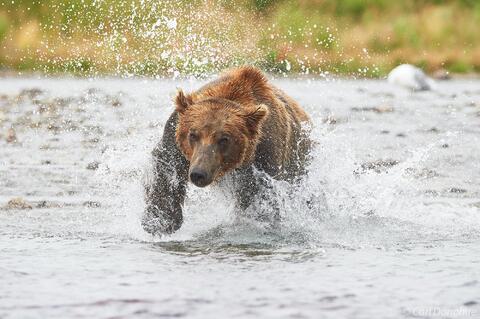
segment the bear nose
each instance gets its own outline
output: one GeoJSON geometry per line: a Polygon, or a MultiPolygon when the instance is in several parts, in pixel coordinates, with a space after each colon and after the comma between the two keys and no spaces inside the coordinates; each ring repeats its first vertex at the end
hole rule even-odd
{"type": "Polygon", "coordinates": [[[198,170],[197,170],[190,172],[190,179],[194,185],[199,186],[199,187],[206,186],[207,174],[206,172],[198,170]]]}

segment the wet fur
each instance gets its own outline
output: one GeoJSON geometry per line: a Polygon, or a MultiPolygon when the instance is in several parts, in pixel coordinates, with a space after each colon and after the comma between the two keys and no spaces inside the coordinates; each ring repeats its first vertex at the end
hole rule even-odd
{"type": "Polygon", "coordinates": [[[262,189],[268,186],[268,179],[263,179],[254,174],[255,170],[262,171],[272,178],[293,182],[297,178],[304,174],[311,145],[305,125],[310,123],[309,117],[297,103],[283,92],[269,83],[265,77],[258,69],[251,67],[243,67],[231,71],[202,87],[198,90],[189,94],[179,91],[175,99],[176,109],[167,122],[162,140],[153,151],[155,166],[155,175],[154,182],[146,187],[146,212],[143,219],[143,226],[150,233],[170,233],[178,229],[182,222],[182,207],[185,197],[189,166],[193,151],[192,147],[187,141],[188,132],[197,126],[207,134],[201,138],[210,139],[215,138],[216,127],[222,127],[234,136],[240,146],[230,156],[230,162],[226,162],[225,158],[215,157],[222,165],[221,172],[217,172],[219,178],[230,171],[235,177],[235,193],[238,208],[243,211],[262,193],[262,189]]]}

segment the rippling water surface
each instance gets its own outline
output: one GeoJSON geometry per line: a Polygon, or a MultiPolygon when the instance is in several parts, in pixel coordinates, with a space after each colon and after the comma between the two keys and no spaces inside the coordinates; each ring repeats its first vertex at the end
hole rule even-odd
{"type": "Polygon", "coordinates": [[[275,80],[276,84],[300,102],[313,118],[315,147],[309,175],[296,187],[277,181],[271,195],[282,200],[282,222],[275,228],[233,215],[232,201],[215,187],[204,189],[190,187],[185,208],[185,224],[179,232],[166,238],[153,238],[142,231],[139,218],[144,206],[142,184],[150,166],[149,152],[163,131],[163,125],[172,110],[171,98],[177,86],[192,90],[202,83],[198,81],[36,79],[0,79],[0,318],[127,318],[178,317],[201,318],[480,318],[480,81],[451,81],[439,83],[435,91],[414,93],[377,81],[275,80]]]}

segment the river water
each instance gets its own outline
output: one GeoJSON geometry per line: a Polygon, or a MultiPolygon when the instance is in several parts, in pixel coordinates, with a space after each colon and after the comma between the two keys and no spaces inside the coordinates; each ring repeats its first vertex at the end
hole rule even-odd
{"type": "Polygon", "coordinates": [[[273,81],[306,108],[314,123],[313,138],[316,142],[309,174],[297,187],[277,182],[271,194],[281,199],[282,221],[276,228],[233,215],[232,200],[214,187],[200,189],[190,186],[185,207],[185,222],[181,230],[169,237],[155,239],[141,230],[140,219],[144,204],[142,184],[151,166],[149,152],[161,135],[164,123],[173,109],[171,99],[177,86],[191,91],[205,81],[193,80],[2,78],[0,84],[0,318],[364,318],[480,318],[480,83],[477,79],[439,82],[433,92],[411,92],[380,81],[346,80],[280,79],[273,81]]]}

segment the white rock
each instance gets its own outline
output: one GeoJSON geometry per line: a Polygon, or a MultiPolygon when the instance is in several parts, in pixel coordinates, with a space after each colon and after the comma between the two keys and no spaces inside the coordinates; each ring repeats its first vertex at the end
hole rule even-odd
{"type": "Polygon", "coordinates": [[[398,85],[417,91],[425,90],[429,90],[433,89],[434,83],[433,79],[429,78],[422,70],[412,65],[408,64],[403,64],[398,66],[391,71],[388,76],[388,82],[393,84],[398,85]]]}
{"type": "Polygon", "coordinates": [[[177,23],[176,19],[168,19],[166,22],[167,28],[171,30],[174,29],[176,29],[177,25],[177,23]]]}

